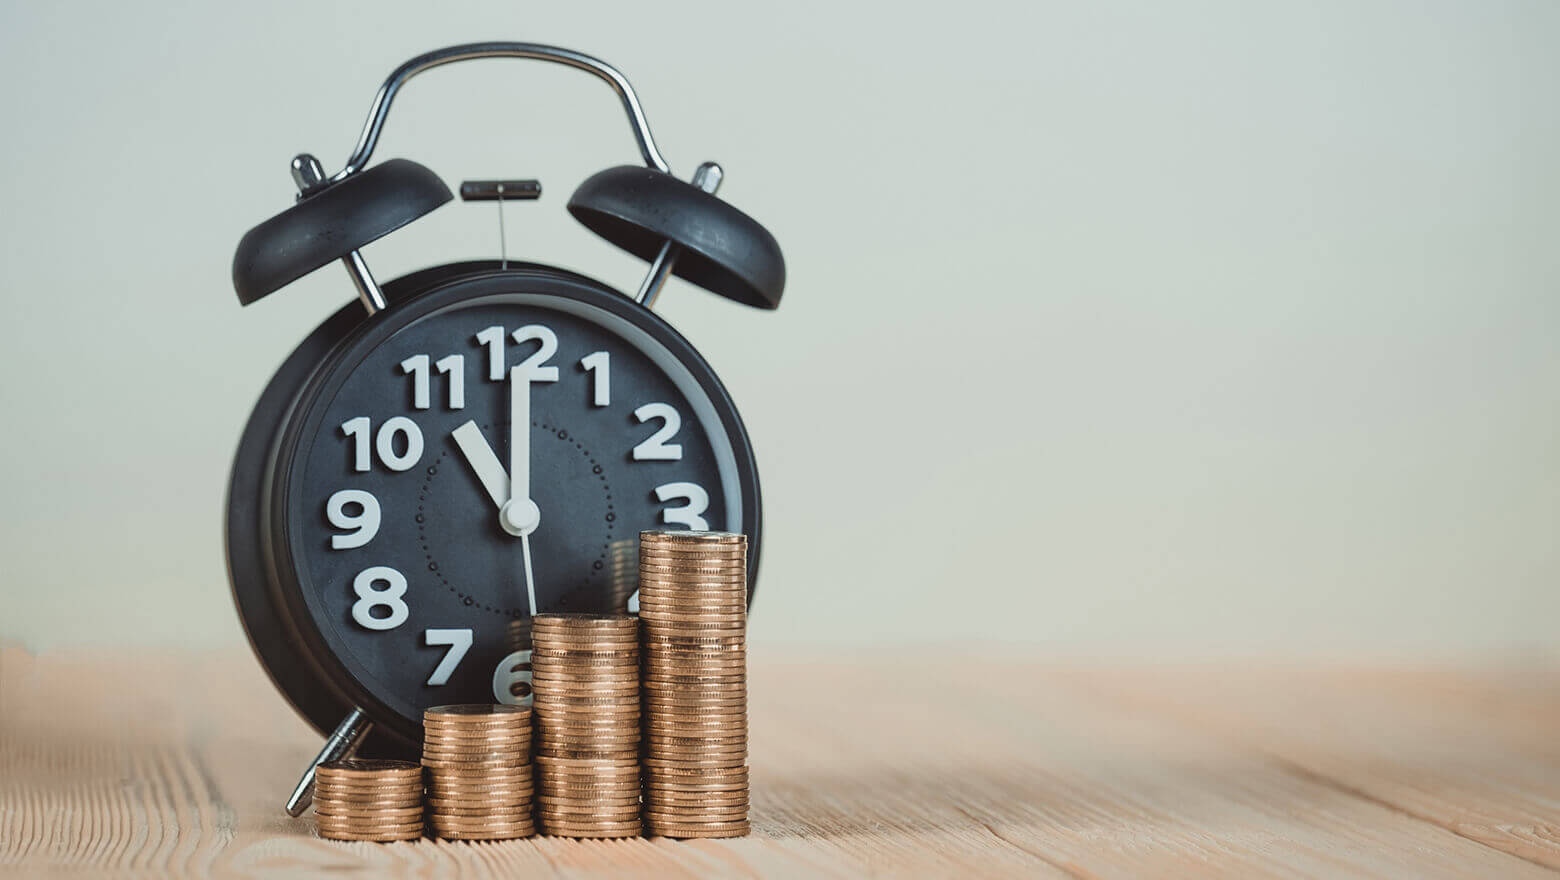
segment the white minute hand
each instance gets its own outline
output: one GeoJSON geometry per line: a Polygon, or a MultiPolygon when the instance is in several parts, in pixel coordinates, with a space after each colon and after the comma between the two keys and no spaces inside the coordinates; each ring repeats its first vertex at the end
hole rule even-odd
{"type": "Polygon", "coordinates": [[[521,366],[511,368],[509,376],[511,404],[510,437],[510,464],[511,498],[518,501],[529,500],[529,443],[531,422],[530,413],[530,376],[521,366]]]}
{"type": "Polygon", "coordinates": [[[501,518],[504,529],[516,535],[528,535],[539,526],[540,514],[538,507],[530,498],[529,487],[530,393],[532,374],[527,370],[518,366],[511,369],[509,379],[511,391],[509,501],[502,507],[501,518]]]}

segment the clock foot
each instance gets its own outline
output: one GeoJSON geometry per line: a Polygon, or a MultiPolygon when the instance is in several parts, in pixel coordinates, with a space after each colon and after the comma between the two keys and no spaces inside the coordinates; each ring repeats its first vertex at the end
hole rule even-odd
{"type": "Polygon", "coordinates": [[[321,750],[306,769],[286,804],[286,812],[293,817],[301,816],[312,803],[317,769],[321,764],[351,756],[374,725],[360,708],[354,708],[338,725],[326,740],[321,750]]]}

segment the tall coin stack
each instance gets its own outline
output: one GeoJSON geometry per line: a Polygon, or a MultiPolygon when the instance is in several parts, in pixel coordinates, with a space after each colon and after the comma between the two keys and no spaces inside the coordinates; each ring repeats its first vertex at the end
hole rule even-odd
{"type": "Polygon", "coordinates": [[[543,834],[596,838],[637,836],[641,832],[639,760],[640,729],[638,620],[630,615],[541,614],[534,617],[532,665],[539,785],[537,816],[543,834]]]}
{"type": "Polygon", "coordinates": [[[422,770],[417,764],[405,761],[369,760],[348,758],[321,764],[316,770],[313,800],[317,829],[321,837],[338,840],[394,841],[420,838],[423,834],[422,813],[422,770]]]}
{"type": "Polygon", "coordinates": [[[642,629],[643,663],[642,686],[646,737],[643,762],[645,826],[649,834],[681,838],[737,837],[748,834],[748,794],[745,631],[747,594],[747,539],[743,534],[655,530],[640,533],[639,615],[642,629]]]}
{"type": "Polygon", "coordinates": [[[495,840],[530,836],[535,833],[532,813],[533,787],[532,768],[529,762],[531,739],[531,710],[524,706],[473,704],[432,707],[425,711],[422,763],[427,773],[426,823],[432,836],[450,839],[495,840]]]}

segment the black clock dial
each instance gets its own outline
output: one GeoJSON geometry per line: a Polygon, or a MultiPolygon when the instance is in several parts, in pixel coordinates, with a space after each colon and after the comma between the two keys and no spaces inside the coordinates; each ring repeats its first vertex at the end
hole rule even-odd
{"type": "Polygon", "coordinates": [[[278,454],[271,523],[277,544],[281,596],[325,667],[340,667],[350,699],[383,707],[411,724],[429,704],[518,700],[525,695],[525,656],[515,638],[536,611],[625,611],[634,597],[638,531],[674,527],[752,531],[756,524],[756,487],[744,434],[713,374],[674,332],[620,295],[577,284],[558,286],[511,274],[464,280],[390,310],[347,339],[305,395],[278,454]]]}

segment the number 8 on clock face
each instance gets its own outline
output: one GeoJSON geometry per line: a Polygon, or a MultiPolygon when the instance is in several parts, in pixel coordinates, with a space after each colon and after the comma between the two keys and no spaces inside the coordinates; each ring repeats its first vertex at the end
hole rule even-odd
{"type": "Polygon", "coordinates": [[[553,269],[493,272],[469,265],[443,268],[444,278],[415,277],[385,286],[403,301],[372,322],[323,326],[284,366],[252,419],[234,471],[234,497],[254,491],[254,522],[230,514],[229,546],[241,608],[248,580],[265,593],[278,628],[297,638],[294,647],[268,646],[245,610],[252,639],[277,678],[287,675],[277,651],[291,651],[340,690],[298,707],[324,728],[348,705],[364,706],[389,724],[391,740],[410,747],[422,709],[433,704],[528,700],[528,620],[538,612],[635,611],[638,531],[648,528],[721,529],[748,533],[756,567],[759,531],[758,485],[749,441],[729,397],[703,359],[660,318],[596,282],[553,269]],[[325,364],[311,373],[298,365],[322,357],[325,364]],[[281,425],[269,444],[258,439],[281,425]]]}

